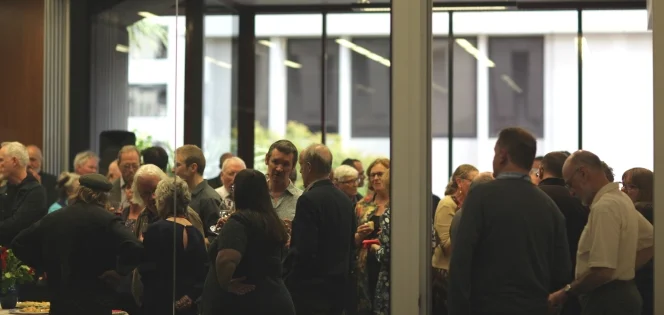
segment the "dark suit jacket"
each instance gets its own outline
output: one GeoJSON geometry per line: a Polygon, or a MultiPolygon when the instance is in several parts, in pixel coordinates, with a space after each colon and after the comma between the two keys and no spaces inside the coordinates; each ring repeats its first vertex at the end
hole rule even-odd
{"type": "Polygon", "coordinates": [[[572,266],[576,266],[576,257],[579,239],[584,228],[587,223],[589,214],[589,209],[581,203],[580,199],[572,196],[569,190],[565,186],[564,180],[559,178],[548,178],[541,181],[538,186],[543,191],[554,201],[566,219],[566,229],[572,266]]]}
{"type": "Polygon", "coordinates": [[[216,176],[216,177],[209,179],[207,181],[209,185],[210,186],[214,189],[216,189],[222,186],[223,184],[220,176],[216,176]]]}
{"type": "Polygon", "coordinates": [[[354,235],[356,231],[356,222],[352,202],[345,194],[335,187],[328,178],[314,183],[311,187],[300,196],[296,205],[296,211],[292,226],[292,232],[289,255],[286,263],[290,266],[290,270],[286,277],[286,283],[292,294],[305,293],[322,298],[332,303],[343,303],[344,295],[338,293],[344,290],[354,263],[355,248],[354,243],[354,235]]]}
{"type": "Polygon", "coordinates": [[[29,172],[27,176],[23,181],[17,185],[7,184],[6,196],[4,198],[4,204],[1,208],[0,217],[0,245],[8,246],[17,234],[39,220],[47,213],[48,206],[46,203],[46,192],[41,184],[29,172]]]}
{"type": "Polygon", "coordinates": [[[58,200],[58,192],[56,188],[57,182],[57,177],[54,175],[40,171],[39,175],[41,178],[41,183],[44,188],[46,192],[47,198],[47,206],[50,206],[58,200]]]}
{"type": "Polygon", "coordinates": [[[120,218],[110,213],[100,206],[78,202],[46,216],[41,220],[21,232],[13,241],[12,247],[17,257],[27,264],[48,274],[48,286],[52,295],[51,314],[101,314],[93,310],[112,309],[106,301],[115,293],[111,287],[98,278],[101,274],[109,270],[116,270],[122,275],[126,275],[140,263],[143,246],[140,241],[121,223],[120,218]],[[84,313],[84,309],[92,310],[84,313]]]}

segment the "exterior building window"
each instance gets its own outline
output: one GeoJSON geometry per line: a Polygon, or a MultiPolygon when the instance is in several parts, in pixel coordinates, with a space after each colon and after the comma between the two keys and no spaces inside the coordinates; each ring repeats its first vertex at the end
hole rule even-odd
{"type": "Polygon", "coordinates": [[[129,85],[129,95],[128,99],[130,116],[137,117],[141,116],[152,117],[159,117],[167,115],[167,84],[160,84],[158,85],[129,85]]]}
{"type": "Polygon", "coordinates": [[[502,128],[514,126],[522,127],[532,132],[537,138],[543,138],[544,132],[544,36],[531,36],[527,37],[489,37],[489,51],[490,59],[495,63],[495,67],[491,68],[489,76],[489,136],[496,137],[502,128]]]}

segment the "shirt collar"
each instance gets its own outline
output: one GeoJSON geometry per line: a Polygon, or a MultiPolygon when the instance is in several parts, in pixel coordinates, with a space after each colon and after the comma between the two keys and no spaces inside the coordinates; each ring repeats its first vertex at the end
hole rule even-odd
{"type": "Polygon", "coordinates": [[[619,190],[619,184],[614,182],[611,182],[602,187],[595,195],[592,202],[591,206],[598,202],[601,197],[605,194],[612,192],[618,192],[619,190]]]}
{"type": "Polygon", "coordinates": [[[326,180],[330,180],[329,179],[328,177],[324,177],[326,178],[321,178],[314,181],[308,185],[305,189],[305,191],[309,191],[313,186],[319,182],[326,180]]]}
{"type": "Polygon", "coordinates": [[[222,186],[216,189],[216,190],[220,195],[222,198],[223,199],[227,198],[230,194],[223,184],[222,186]]]}
{"type": "Polygon", "coordinates": [[[208,185],[207,180],[204,180],[196,186],[191,192],[192,196],[195,195],[197,195],[203,191],[207,185],[208,185]]]}
{"type": "Polygon", "coordinates": [[[503,172],[496,176],[496,179],[521,179],[526,180],[530,182],[531,180],[529,175],[525,173],[513,172],[503,172]]]}
{"type": "Polygon", "coordinates": [[[551,177],[540,181],[539,185],[538,186],[554,185],[557,186],[566,186],[564,179],[560,178],[551,177]]]}
{"type": "Polygon", "coordinates": [[[288,193],[294,196],[295,195],[298,193],[298,189],[295,186],[292,181],[289,181],[289,184],[286,190],[288,193]]]}

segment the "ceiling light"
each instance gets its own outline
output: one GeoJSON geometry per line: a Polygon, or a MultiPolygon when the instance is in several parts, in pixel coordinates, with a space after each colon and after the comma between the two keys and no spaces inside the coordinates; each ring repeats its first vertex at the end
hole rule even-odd
{"type": "Polygon", "coordinates": [[[128,53],[129,51],[129,47],[125,45],[117,44],[115,48],[116,51],[123,53],[128,53]]]}
{"type": "Polygon", "coordinates": [[[463,48],[471,55],[488,67],[495,67],[495,63],[482,53],[474,46],[467,40],[462,38],[460,38],[455,40],[456,43],[463,48]]]}
{"type": "Polygon", "coordinates": [[[507,75],[503,74],[502,76],[501,74],[501,79],[516,92],[520,94],[523,92],[523,91],[513,79],[507,75]]]}
{"type": "Polygon", "coordinates": [[[144,11],[140,11],[142,12],[138,12],[138,15],[143,17],[146,18],[153,18],[158,17],[158,16],[150,12],[144,11]]]}
{"type": "Polygon", "coordinates": [[[355,44],[345,39],[340,38],[335,41],[340,45],[346,47],[368,58],[388,67],[392,66],[390,60],[377,54],[376,54],[369,50],[361,46],[355,44]]]}
{"type": "Polygon", "coordinates": [[[275,44],[270,41],[266,40],[260,40],[257,42],[265,46],[270,47],[275,47],[275,44]]]}
{"type": "Polygon", "coordinates": [[[216,59],[209,56],[205,56],[205,61],[215,65],[223,68],[230,69],[232,68],[232,65],[226,62],[220,61],[216,59]]]}
{"type": "MultiPolygon", "coordinates": [[[[495,11],[506,10],[509,8],[506,6],[442,6],[440,7],[433,7],[431,11],[437,12],[460,11],[495,11]]],[[[360,7],[360,8],[353,9],[357,11],[368,12],[390,12],[392,8],[388,7],[360,7]]]]}
{"type": "Polygon", "coordinates": [[[285,60],[284,63],[284,65],[291,68],[298,69],[302,68],[302,65],[299,63],[288,60],[285,60]]]}

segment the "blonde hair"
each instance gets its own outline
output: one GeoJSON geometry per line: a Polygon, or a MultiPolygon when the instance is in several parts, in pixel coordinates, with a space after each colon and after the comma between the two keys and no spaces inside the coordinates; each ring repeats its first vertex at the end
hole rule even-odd
{"type": "Polygon", "coordinates": [[[458,188],[457,179],[468,179],[467,177],[470,173],[474,172],[478,172],[478,169],[472,165],[468,164],[463,164],[458,166],[451,177],[449,182],[445,190],[444,196],[451,195],[455,193],[458,188]]]}
{"type": "Polygon", "coordinates": [[[372,162],[366,170],[366,174],[369,179],[367,187],[367,189],[373,191],[373,187],[371,181],[371,172],[372,168],[379,164],[382,165],[388,170],[390,169],[390,159],[386,158],[378,158],[372,162]]]}
{"type": "Polygon", "coordinates": [[[389,195],[391,187],[391,182],[390,169],[387,169],[385,173],[383,174],[382,178],[383,184],[388,192],[389,195]]]}
{"type": "Polygon", "coordinates": [[[59,177],[56,186],[58,190],[59,194],[59,198],[64,199],[68,199],[70,195],[74,193],[74,189],[77,185],[75,184],[79,181],[80,175],[70,172],[62,172],[59,177]]]}

